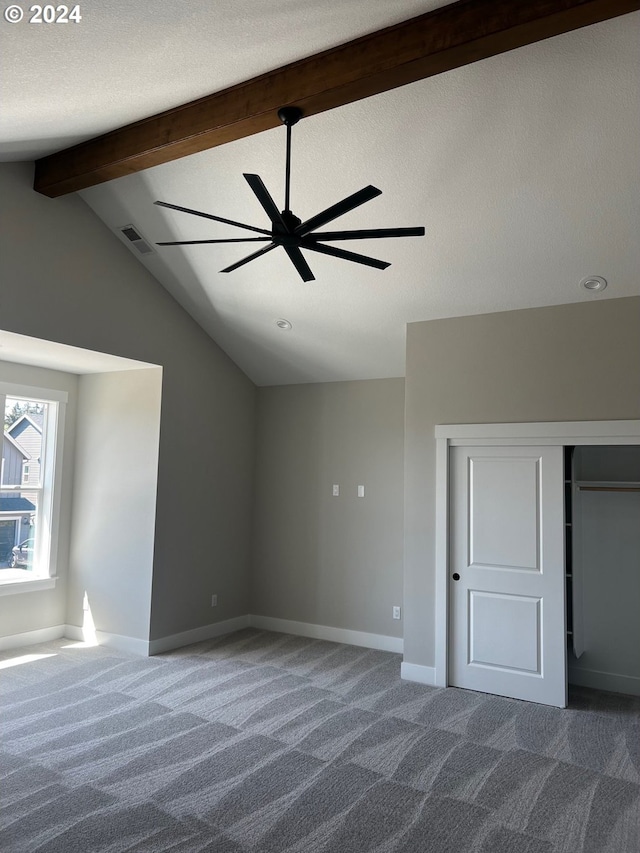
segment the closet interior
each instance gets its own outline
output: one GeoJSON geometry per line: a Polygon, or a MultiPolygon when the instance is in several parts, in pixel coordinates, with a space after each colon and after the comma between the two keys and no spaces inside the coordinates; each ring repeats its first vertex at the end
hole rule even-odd
{"type": "Polygon", "coordinates": [[[565,503],[565,547],[568,661],[569,683],[640,696],[640,445],[597,446],[566,447],[564,457],[565,503]]]}

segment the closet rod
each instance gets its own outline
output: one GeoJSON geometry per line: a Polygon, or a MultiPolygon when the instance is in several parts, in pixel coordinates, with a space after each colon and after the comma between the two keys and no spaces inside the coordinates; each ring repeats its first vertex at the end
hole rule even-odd
{"type": "Polygon", "coordinates": [[[640,487],[621,487],[599,486],[581,486],[583,485],[577,487],[582,491],[615,492],[640,492],[640,487]]]}

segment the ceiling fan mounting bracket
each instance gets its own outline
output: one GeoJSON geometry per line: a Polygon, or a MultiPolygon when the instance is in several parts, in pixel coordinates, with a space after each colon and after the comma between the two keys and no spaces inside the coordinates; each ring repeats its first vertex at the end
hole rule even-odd
{"type": "Polygon", "coordinates": [[[303,116],[302,110],[296,106],[284,106],[279,109],[277,113],[278,117],[283,124],[288,127],[295,125],[303,116]]]}

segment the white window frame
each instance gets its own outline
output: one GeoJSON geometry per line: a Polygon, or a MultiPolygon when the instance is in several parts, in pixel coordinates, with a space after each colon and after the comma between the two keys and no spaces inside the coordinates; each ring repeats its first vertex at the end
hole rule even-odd
{"type": "MultiPolygon", "coordinates": [[[[68,394],[62,391],[0,381],[0,407],[4,415],[6,397],[14,397],[48,404],[47,416],[43,425],[40,484],[28,484],[28,491],[39,492],[36,520],[37,527],[36,546],[32,571],[26,572],[24,578],[2,580],[2,570],[0,570],[0,595],[19,593],[54,588],[57,578],[57,551],[60,508],[60,496],[62,476],[65,413],[68,394]]],[[[25,484],[2,488],[1,493],[7,495],[25,490],[25,484]]]]}

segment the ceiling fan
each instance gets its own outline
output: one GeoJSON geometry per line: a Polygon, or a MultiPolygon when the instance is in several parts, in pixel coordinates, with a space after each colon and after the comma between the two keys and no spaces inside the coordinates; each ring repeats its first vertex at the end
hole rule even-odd
{"type": "Polygon", "coordinates": [[[290,209],[291,128],[302,118],[302,111],[296,106],[286,106],[278,110],[278,117],[286,127],[285,208],[281,213],[260,177],[254,173],[243,175],[271,221],[271,231],[188,208],[156,200],[155,205],[183,212],[231,225],[263,235],[259,237],[162,242],[155,244],[159,246],[193,245],[225,243],[263,242],[269,244],[220,271],[227,274],[281,245],[304,282],[316,279],[301,251],[306,249],[383,270],[389,266],[387,262],[324,244],[328,242],[374,238],[425,236],[425,227],[391,228],[316,232],[317,229],[381,194],[381,190],[371,185],[364,188],[303,222],[290,209]]]}

